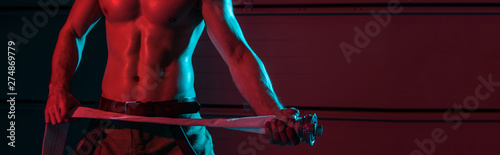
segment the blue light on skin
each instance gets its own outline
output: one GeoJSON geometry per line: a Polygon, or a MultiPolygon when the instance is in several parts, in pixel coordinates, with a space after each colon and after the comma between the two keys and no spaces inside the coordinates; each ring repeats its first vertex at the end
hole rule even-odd
{"type": "Polygon", "coordinates": [[[187,48],[185,50],[179,57],[178,60],[179,62],[183,61],[183,63],[178,63],[181,64],[179,72],[181,77],[179,79],[178,84],[178,88],[187,88],[183,86],[189,86],[187,87],[191,90],[183,91],[178,91],[181,92],[188,92],[185,94],[178,94],[174,97],[177,98],[196,97],[196,94],[193,87],[194,83],[194,73],[192,63],[192,55],[202,33],[204,29],[205,25],[206,24],[202,21],[196,27],[191,35],[190,41],[187,48]]]}
{"type": "Polygon", "coordinates": [[[85,45],[85,41],[86,37],[88,34],[92,29],[98,22],[102,18],[99,18],[99,19],[95,21],[95,22],[90,25],[87,31],[83,36],[79,38],[75,38],[78,51],[78,62],[74,72],[76,72],[77,69],[81,61],[83,50],[85,45]]]}
{"type": "Polygon", "coordinates": [[[234,15],[232,4],[231,0],[218,1],[218,0],[217,1],[213,1],[214,5],[220,6],[220,7],[225,9],[218,10],[220,9],[215,9],[215,11],[220,11],[222,10],[224,12],[218,12],[218,14],[222,14],[221,18],[224,18],[219,20],[224,21],[225,21],[227,25],[230,30],[236,37],[250,52],[255,59],[259,67],[258,69],[260,73],[260,78],[261,84],[265,86],[267,90],[266,91],[266,92],[276,104],[276,106],[272,108],[273,113],[277,113],[280,110],[284,108],[284,107],[279,101],[273,89],[270,79],[262,62],[255,53],[250,47],[245,39],[242,31],[234,15]]]}

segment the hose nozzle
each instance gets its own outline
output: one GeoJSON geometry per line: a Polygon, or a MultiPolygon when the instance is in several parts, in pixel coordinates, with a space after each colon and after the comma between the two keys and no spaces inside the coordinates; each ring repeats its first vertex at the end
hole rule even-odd
{"type": "Polygon", "coordinates": [[[312,114],[309,114],[302,117],[297,118],[296,122],[294,122],[294,128],[295,130],[298,134],[302,141],[303,141],[311,145],[313,145],[315,141],[316,136],[321,136],[323,131],[323,126],[318,124],[318,121],[316,113],[312,114]]]}

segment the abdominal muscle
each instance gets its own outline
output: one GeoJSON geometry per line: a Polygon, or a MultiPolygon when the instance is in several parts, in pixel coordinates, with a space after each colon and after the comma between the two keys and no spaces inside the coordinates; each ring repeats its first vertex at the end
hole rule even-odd
{"type": "Polygon", "coordinates": [[[204,27],[204,23],[200,20],[195,24],[171,27],[155,25],[140,18],[133,22],[129,22],[111,23],[106,20],[106,26],[108,49],[108,59],[102,85],[102,96],[106,98],[118,101],[164,101],[182,98],[195,97],[194,84],[194,75],[191,61],[191,57],[195,46],[204,27]]]}

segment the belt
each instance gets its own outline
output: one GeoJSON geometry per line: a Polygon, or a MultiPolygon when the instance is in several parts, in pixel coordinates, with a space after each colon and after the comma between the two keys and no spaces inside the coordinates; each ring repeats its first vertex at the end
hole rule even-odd
{"type": "MultiPolygon", "coordinates": [[[[194,113],[198,112],[200,109],[200,104],[196,100],[196,98],[185,98],[174,100],[169,101],[151,102],[131,101],[123,102],[111,100],[100,96],[98,109],[111,112],[120,113],[131,115],[144,116],[171,116],[183,114],[194,113]]],[[[177,125],[170,126],[172,132],[175,137],[176,142],[181,150],[185,155],[196,155],[196,152],[194,150],[181,126],[177,125]]]]}
{"type": "Polygon", "coordinates": [[[196,100],[196,98],[185,98],[176,100],[152,102],[150,101],[146,102],[136,101],[131,101],[123,102],[107,99],[101,96],[99,100],[99,104],[98,109],[105,111],[126,114],[130,115],[145,116],[173,116],[183,114],[195,113],[199,111],[201,107],[199,103],[196,100]]]}

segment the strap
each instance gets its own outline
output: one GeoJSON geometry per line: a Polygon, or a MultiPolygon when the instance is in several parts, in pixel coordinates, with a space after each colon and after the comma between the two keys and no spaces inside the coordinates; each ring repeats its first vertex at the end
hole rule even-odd
{"type": "MultiPolygon", "coordinates": [[[[276,117],[274,115],[236,118],[222,119],[189,119],[177,118],[155,117],[148,117],[127,115],[123,114],[110,112],[84,107],[78,107],[73,109],[72,110],[71,118],[81,118],[100,119],[117,120],[135,122],[141,122],[162,124],[192,126],[222,127],[237,130],[264,134],[265,132],[263,128],[265,123],[276,117]]],[[[69,126],[69,124],[62,124],[56,125],[46,124],[46,128],[43,142],[42,155],[63,155],[64,145],[69,126]]],[[[181,134],[173,134],[177,136],[181,134]]],[[[186,146],[184,143],[182,146],[186,146]]]]}
{"type": "Polygon", "coordinates": [[[69,124],[67,123],[63,123],[65,124],[60,124],[56,125],[46,124],[45,128],[42,152],[42,155],[62,155],[63,153],[63,147],[65,143],[67,134],[69,128],[69,124]]]}

